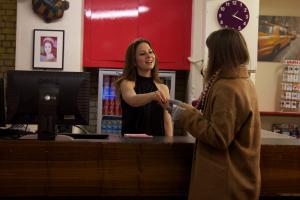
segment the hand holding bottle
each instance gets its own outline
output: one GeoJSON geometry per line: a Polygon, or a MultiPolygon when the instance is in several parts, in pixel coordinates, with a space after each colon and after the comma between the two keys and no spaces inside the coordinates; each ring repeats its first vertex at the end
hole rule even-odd
{"type": "Polygon", "coordinates": [[[169,103],[168,110],[171,115],[173,121],[179,120],[181,114],[185,109],[185,108],[181,106],[185,104],[184,103],[178,100],[173,99],[169,99],[169,103]]]}

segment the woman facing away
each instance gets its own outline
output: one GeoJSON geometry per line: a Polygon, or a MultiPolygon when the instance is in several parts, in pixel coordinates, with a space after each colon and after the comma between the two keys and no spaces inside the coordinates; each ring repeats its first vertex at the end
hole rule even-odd
{"type": "Polygon", "coordinates": [[[169,98],[169,88],[161,82],[159,78],[158,72],[157,59],[149,41],[142,39],[137,39],[128,46],[125,59],[125,66],[121,78],[116,81],[116,87],[121,99],[122,115],[122,134],[129,133],[144,133],[155,136],[173,136],[173,126],[171,117],[167,110],[164,109],[169,98]]]}
{"type": "Polygon", "coordinates": [[[210,34],[206,41],[208,49],[208,64],[205,77],[206,86],[201,95],[195,108],[190,105],[183,103],[178,103],[172,110],[172,116],[173,120],[178,120],[178,123],[196,139],[189,195],[189,200],[215,200],[219,199],[226,200],[255,200],[259,199],[261,178],[260,175],[260,117],[257,98],[254,84],[249,77],[246,64],[249,62],[249,55],[246,43],[241,33],[236,30],[230,29],[221,29],[210,34]]]}

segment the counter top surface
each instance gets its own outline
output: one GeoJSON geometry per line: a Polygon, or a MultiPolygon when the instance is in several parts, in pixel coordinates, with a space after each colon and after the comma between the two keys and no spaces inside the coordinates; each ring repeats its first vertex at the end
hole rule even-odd
{"type": "Polygon", "coordinates": [[[277,133],[261,129],[261,144],[264,145],[299,145],[300,147],[300,139],[282,134],[277,133]]]}
{"type": "MultiPolygon", "coordinates": [[[[80,142],[97,143],[101,142],[102,143],[133,143],[140,144],[138,143],[157,144],[169,144],[184,143],[191,144],[195,143],[195,138],[188,134],[185,136],[177,136],[171,137],[157,136],[149,138],[132,138],[124,137],[119,135],[109,134],[109,137],[105,139],[71,139],[73,138],[58,135],[55,142],[80,142]]],[[[300,139],[296,139],[296,138],[276,133],[270,131],[262,130],[261,135],[261,145],[300,145],[300,139]]],[[[1,140],[2,142],[21,141],[28,140],[33,141],[37,139],[35,134],[22,139],[8,140],[9,139],[1,140]]],[[[45,142],[54,142],[52,141],[42,141],[45,142]]]]}

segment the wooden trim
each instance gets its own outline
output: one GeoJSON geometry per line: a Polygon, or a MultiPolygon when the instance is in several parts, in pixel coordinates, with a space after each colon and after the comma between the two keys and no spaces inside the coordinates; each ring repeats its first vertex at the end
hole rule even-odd
{"type": "Polygon", "coordinates": [[[274,111],[275,112],[271,111],[273,112],[267,111],[261,111],[260,114],[262,116],[287,116],[296,117],[300,116],[300,112],[282,112],[278,111],[280,112],[274,111]]]}

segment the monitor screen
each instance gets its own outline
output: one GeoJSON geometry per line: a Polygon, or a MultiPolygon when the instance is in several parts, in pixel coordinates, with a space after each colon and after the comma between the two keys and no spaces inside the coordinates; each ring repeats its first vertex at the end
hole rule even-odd
{"type": "Polygon", "coordinates": [[[0,78],[0,126],[3,127],[5,126],[5,99],[4,86],[4,82],[3,78],[0,78]]]}
{"type": "Polygon", "coordinates": [[[8,71],[7,76],[6,104],[7,106],[7,122],[13,124],[38,124],[38,139],[50,140],[55,139],[56,133],[56,125],[84,125],[89,123],[89,89],[90,87],[89,72],[69,72],[47,71],[24,71],[18,70],[16,71],[8,71]]]}

